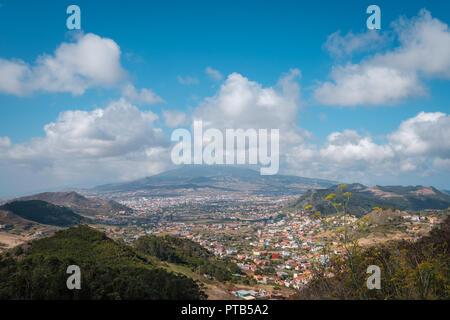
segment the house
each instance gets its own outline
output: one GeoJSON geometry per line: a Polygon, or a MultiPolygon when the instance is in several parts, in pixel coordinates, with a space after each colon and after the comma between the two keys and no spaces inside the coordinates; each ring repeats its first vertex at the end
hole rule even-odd
{"type": "Polygon", "coordinates": [[[234,293],[236,297],[248,300],[251,300],[252,297],[254,299],[257,292],[253,290],[240,290],[235,292],[234,293]]]}
{"type": "Polygon", "coordinates": [[[432,216],[428,217],[428,219],[430,223],[435,224],[439,222],[439,220],[435,217],[430,217],[432,216]]]}
{"type": "Polygon", "coordinates": [[[267,297],[267,292],[265,290],[261,289],[260,289],[258,293],[258,297],[260,298],[264,298],[267,297]]]}

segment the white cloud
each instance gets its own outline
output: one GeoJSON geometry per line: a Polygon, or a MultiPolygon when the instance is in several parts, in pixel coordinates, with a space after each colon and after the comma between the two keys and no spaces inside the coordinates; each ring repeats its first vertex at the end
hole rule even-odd
{"type": "Polygon", "coordinates": [[[349,32],[342,37],[339,30],[328,37],[326,42],[323,47],[333,56],[339,58],[350,56],[356,53],[369,52],[367,51],[378,50],[386,46],[390,41],[389,37],[385,34],[382,34],[375,30],[369,30],[360,34],[356,34],[349,32]]]}
{"type": "Polygon", "coordinates": [[[422,77],[450,78],[450,33],[448,25],[432,17],[428,11],[421,10],[418,16],[409,20],[402,18],[393,24],[395,33],[399,42],[399,46],[393,50],[364,59],[358,64],[350,64],[334,67],[331,76],[331,80],[324,83],[315,90],[314,96],[320,103],[347,106],[359,105],[390,104],[407,98],[424,95],[426,91],[420,81],[422,77]]]}
{"type": "Polygon", "coordinates": [[[332,82],[326,82],[320,87],[316,89],[314,94],[317,100],[324,104],[333,104],[345,106],[362,105],[360,104],[375,105],[390,103],[394,103],[406,97],[411,97],[425,95],[425,91],[422,87],[415,72],[406,73],[393,68],[363,64],[364,65],[348,65],[344,67],[337,66],[331,73],[332,82]]]}
{"type": "Polygon", "coordinates": [[[361,137],[356,131],[350,130],[346,130],[342,132],[336,132],[329,135],[326,144],[320,150],[320,154],[321,158],[326,158],[330,161],[335,161],[342,164],[351,165],[363,161],[369,163],[378,163],[394,156],[394,154],[390,146],[384,146],[375,144],[370,137],[361,137]]]}
{"type": "Polygon", "coordinates": [[[18,95],[23,94],[25,89],[25,82],[30,76],[31,71],[27,65],[23,62],[18,60],[16,61],[10,61],[0,58],[0,92],[18,95]]]}
{"type": "MultiPolygon", "coordinates": [[[[450,171],[450,118],[448,114],[423,112],[402,122],[395,131],[377,139],[351,130],[331,133],[323,144],[317,144],[310,134],[298,125],[298,112],[301,106],[301,93],[298,81],[300,70],[292,69],[281,77],[274,86],[264,86],[237,73],[230,74],[214,95],[205,99],[193,110],[191,119],[183,112],[176,110],[166,110],[162,112],[166,125],[172,127],[191,124],[192,119],[201,119],[205,127],[244,129],[280,129],[280,172],[313,177],[333,179],[341,181],[371,183],[379,181],[385,184],[413,176],[420,180],[433,174],[446,177],[450,171]]],[[[74,110],[61,113],[57,119],[44,127],[45,136],[33,138],[25,143],[13,144],[8,137],[0,137],[0,176],[12,183],[0,185],[0,193],[10,192],[23,193],[41,188],[81,185],[85,186],[133,179],[157,173],[172,166],[168,136],[155,126],[159,116],[150,111],[142,111],[130,103],[129,95],[105,107],[89,111],[74,110]]],[[[143,92],[130,88],[139,96],[143,92]]]]}
{"type": "Polygon", "coordinates": [[[205,72],[210,78],[214,80],[219,81],[223,78],[222,73],[221,75],[220,71],[216,70],[211,67],[208,66],[205,70],[205,72]]]}
{"type": "Polygon", "coordinates": [[[0,137],[0,148],[2,148],[9,147],[11,144],[11,142],[9,138],[7,137],[0,137]]]}
{"type": "Polygon", "coordinates": [[[197,78],[189,76],[181,77],[183,76],[178,75],[177,78],[178,82],[183,85],[195,85],[199,83],[199,80],[197,78]]]}
{"type": "MultiPolygon", "coordinates": [[[[22,193],[30,189],[75,185],[79,184],[88,185],[132,179],[156,173],[173,165],[170,159],[170,143],[160,128],[154,127],[157,115],[149,111],[143,112],[129,102],[129,97],[134,94],[127,94],[128,98],[123,98],[110,104],[106,108],[89,111],[74,110],[61,113],[56,121],[47,124],[44,128],[45,136],[30,139],[27,143],[12,144],[7,137],[0,139],[2,151],[0,155],[0,175],[6,177],[18,175],[24,178],[13,181],[17,191],[22,193]]],[[[231,74],[214,96],[205,99],[194,111],[194,117],[200,117],[211,125],[220,128],[227,126],[231,128],[282,128],[284,136],[282,143],[288,145],[299,144],[305,141],[304,132],[296,126],[297,113],[300,99],[300,88],[296,80],[301,73],[294,69],[282,76],[274,87],[265,87],[238,74],[231,74]]],[[[167,110],[162,112],[166,123],[170,127],[191,123],[184,112],[167,110]]],[[[12,192],[12,187],[0,185],[4,192],[12,192]]]]}
{"type": "MultiPolygon", "coordinates": [[[[331,133],[323,145],[313,142],[311,134],[298,125],[298,111],[300,107],[300,87],[296,80],[300,74],[299,70],[294,69],[282,76],[275,87],[264,87],[259,83],[252,81],[237,73],[230,74],[215,95],[205,99],[194,109],[193,118],[203,120],[204,127],[213,127],[221,129],[232,128],[253,129],[266,128],[280,128],[280,169],[287,173],[314,177],[329,178],[345,181],[360,181],[368,183],[376,178],[406,177],[415,174],[426,175],[439,168],[433,165],[433,161],[443,163],[443,159],[449,158],[450,146],[446,141],[450,141],[448,116],[442,113],[422,113],[401,123],[397,130],[384,136],[381,144],[369,135],[362,135],[352,130],[331,133]],[[411,148],[421,148],[421,152],[412,153],[411,148]],[[440,160],[434,160],[437,156],[440,160]]],[[[392,91],[392,100],[396,97],[392,91]]],[[[401,89],[393,87],[393,91],[401,89]]]]}
{"type": "Polygon", "coordinates": [[[375,57],[373,62],[376,64],[382,64],[408,72],[415,71],[430,77],[436,77],[450,79],[450,41],[450,30],[448,25],[435,18],[432,17],[429,11],[422,9],[417,17],[410,19],[401,18],[393,24],[399,40],[400,46],[393,51],[375,57]]]}
{"type": "Polygon", "coordinates": [[[396,151],[408,155],[423,155],[440,157],[444,159],[450,159],[450,116],[440,112],[430,113],[421,112],[415,117],[402,122],[398,130],[390,135],[389,136],[389,140],[394,144],[396,151]]]}
{"type": "Polygon", "coordinates": [[[142,88],[141,90],[137,90],[132,84],[128,84],[123,87],[122,92],[122,96],[132,103],[139,105],[149,105],[159,103],[164,103],[165,101],[150,89],[142,88]]]}
{"type": "MultiPolygon", "coordinates": [[[[264,87],[259,83],[252,81],[240,74],[236,73],[230,74],[214,96],[206,98],[194,109],[192,118],[196,120],[202,120],[203,129],[212,128],[218,129],[224,132],[228,129],[258,130],[263,129],[277,129],[280,135],[279,146],[279,153],[282,155],[296,145],[303,144],[311,135],[297,125],[299,108],[301,103],[300,99],[301,93],[297,80],[300,76],[300,70],[292,69],[279,79],[275,86],[264,87]]],[[[269,131],[272,137],[273,131],[269,131]]]]}
{"type": "Polygon", "coordinates": [[[186,113],[176,110],[165,110],[162,112],[164,119],[165,123],[168,127],[173,128],[188,124],[188,119],[186,113]]]}
{"type": "Polygon", "coordinates": [[[194,117],[210,123],[217,127],[238,128],[270,128],[291,127],[295,126],[300,99],[300,87],[294,80],[301,75],[298,69],[293,69],[281,78],[275,87],[264,87],[260,84],[250,80],[238,73],[233,73],[229,75],[216,94],[212,97],[206,98],[194,111],[194,117]]]}
{"type": "MultiPolygon", "coordinates": [[[[11,144],[8,138],[0,138],[0,160],[0,176],[10,176],[14,172],[22,178],[10,183],[17,184],[17,188],[48,187],[52,186],[102,183],[106,181],[125,180],[137,178],[156,173],[170,166],[170,159],[168,155],[169,141],[160,128],[155,128],[154,123],[158,116],[150,111],[141,111],[136,107],[123,99],[111,103],[106,108],[86,111],[75,110],[62,112],[56,121],[48,124],[44,127],[45,136],[30,139],[27,143],[17,144],[11,144]],[[23,180],[28,184],[21,184],[23,180]]],[[[7,188],[6,184],[0,187],[7,188]]],[[[6,192],[10,190],[0,190],[6,192]]]]}
{"type": "Polygon", "coordinates": [[[450,116],[443,113],[431,113],[421,112],[416,116],[402,122],[397,130],[387,135],[384,143],[377,143],[369,136],[362,136],[352,130],[331,133],[324,145],[305,144],[292,147],[285,155],[287,172],[316,177],[329,178],[343,181],[372,183],[376,179],[385,179],[384,184],[389,180],[415,176],[425,176],[438,173],[442,176],[450,172],[449,162],[450,158],[450,116]]]}
{"type": "Polygon", "coordinates": [[[18,95],[25,95],[35,91],[54,92],[69,92],[75,95],[83,94],[85,90],[91,87],[110,86],[119,81],[125,75],[120,63],[121,52],[119,47],[112,39],[102,38],[94,34],[81,35],[74,43],[63,43],[58,47],[53,55],[44,54],[38,57],[33,66],[21,61],[0,59],[0,92],[18,95]]]}

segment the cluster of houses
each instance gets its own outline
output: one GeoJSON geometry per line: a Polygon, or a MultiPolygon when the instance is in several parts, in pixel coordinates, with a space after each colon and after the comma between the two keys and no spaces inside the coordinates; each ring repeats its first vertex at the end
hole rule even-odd
{"type": "Polygon", "coordinates": [[[284,297],[283,295],[279,293],[267,292],[265,290],[261,289],[259,291],[251,290],[239,290],[230,292],[236,297],[239,298],[246,300],[267,299],[283,299],[284,297]]]}

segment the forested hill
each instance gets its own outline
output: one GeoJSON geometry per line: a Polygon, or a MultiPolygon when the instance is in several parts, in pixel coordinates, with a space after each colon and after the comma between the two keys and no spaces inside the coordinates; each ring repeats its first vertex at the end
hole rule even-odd
{"type": "MultiPolygon", "coordinates": [[[[416,186],[381,186],[369,187],[359,184],[351,184],[346,187],[345,191],[351,193],[351,197],[348,206],[348,212],[353,215],[360,216],[364,215],[371,211],[373,207],[381,207],[412,211],[418,211],[426,209],[445,209],[450,207],[450,196],[432,187],[416,186]]],[[[301,209],[309,205],[312,205],[314,211],[319,211],[323,214],[326,215],[335,213],[334,209],[325,198],[332,193],[340,194],[335,186],[327,189],[323,189],[311,190],[300,197],[298,201],[294,204],[294,208],[301,209]]]]}
{"type": "Polygon", "coordinates": [[[62,206],[57,206],[47,202],[38,200],[32,200],[28,201],[16,201],[10,202],[0,207],[0,210],[8,211],[15,215],[27,220],[43,224],[65,227],[69,226],[73,226],[87,221],[87,219],[75,213],[70,209],[62,206]]]}
{"type": "Polygon", "coordinates": [[[105,200],[94,197],[88,198],[72,191],[73,192],[46,192],[15,199],[12,201],[20,201],[39,200],[54,204],[55,205],[68,207],[76,213],[81,215],[90,216],[94,216],[98,214],[107,215],[113,214],[128,213],[133,212],[130,208],[112,200],[105,200]]]}
{"type": "Polygon", "coordinates": [[[236,264],[224,261],[219,261],[214,255],[197,243],[187,239],[167,235],[163,236],[148,236],[140,237],[136,242],[135,247],[140,251],[156,257],[160,260],[187,266],[191,270],[200,274],[206,274],[213,277],[222,282],[231,280],[232,274],[240,274],[241,272],[236,264]]]}
{"type": "Polygon", "coordinates": [[[204,294],[193,280],[184,276],[169,272],[152,263],[150,257],[129,246],[118,243],[106,237],[104,233],[95,230],[85,225],[80,225],[56,233],[50,237],[37,240],[10,250],[0,256],[0,299],[127,299],[176,299],[194,300],[206,298],[204,294]],[[80,267],[81,273],[81,290],[68,290],[66,284],[68,276],[66,272],[69,265],[76,265],[80,267]]]}

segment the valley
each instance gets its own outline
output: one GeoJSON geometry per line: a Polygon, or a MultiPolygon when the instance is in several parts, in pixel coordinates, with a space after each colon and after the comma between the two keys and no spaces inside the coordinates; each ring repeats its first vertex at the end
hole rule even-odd
{"type": "Polygon", "coordinates": [[[343,216],[332,212],[325,198],[329,194],[339,194],[338,188],[328,181],[291,177],[272,177],[270,181],[257,175],[248,169],[227,169],[215,173],[208,168],[204,172],[196,167],[193,171],[184,169],[128,183],[60,193],[46,193],[15,199],[0,207],[0,252],[38,238],[44,238],[65,227],[82,223],[104,233],[106,237],[133,247],[145,238],[171,236],[197,245],[218,261],[234,267],[219,276],[212,271],[202,271],[199,265],[187,265],[164,260],[157,263],[164,269],[198,281],[209,299],[290,299],[301,289],[307,287],[313,276],[313,265],[319,261],[327,261],[329,254],[345,255],[340,231],[345,228],[350,236],[363,247],[369,247],[392,241],[406,240],[415,241],[426,235],[449,215],[449,196],[431,187],[367,187],[357,184],[346,187],[351,194],[347,215],[343,216]],[[15,209],[34,205],[33,216],[15,209]],[[288,185],[283,194],[282,183],[288,185]],[[46,208],[40,215],[35,213],[46,208]]]}

